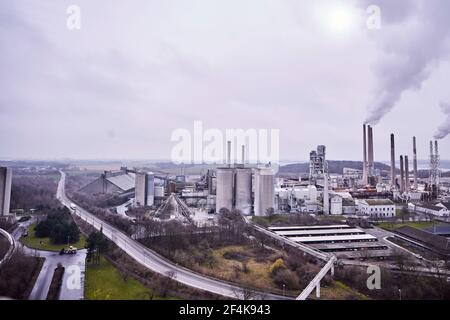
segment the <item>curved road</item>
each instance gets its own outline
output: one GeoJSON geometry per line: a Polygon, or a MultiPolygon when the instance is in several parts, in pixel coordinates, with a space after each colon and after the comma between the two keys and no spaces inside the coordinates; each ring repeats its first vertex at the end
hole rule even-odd
{"type": "MultiPolygon", "coordinates": [[[[81,207],[76,207],[75,214],[98,230],[102,229],[104,235],[112,241],[140,264],[155,272],[165,275],[173,275],[173,279],[188,286],[223,296],[242,299],[244,295],[244,290],[240,287],[196,273],[192,271],[174,264],[138,242],[134,240],[116,228],[96,217],[81,207]]],[[[61,178],[58,185],[57,198],[64,205],[70,208],[71,201],[66,196],[64,187],[66,174],[61,171],[61,178]]],[[[264,299],[289,299],[291,298],[268,293],[258,292],[254,295],[264,299]]]]}
{"type": "Polygon", "coordinates": [[[15,239],[6,231],[2,229],[0,229],[0,234],[2,234],[6,239],[9,242],[10,246],[6,253],[5,253],[4,257],[1,257],[0,264],[0,266],[11,258],[12,254],[13,254],[16,247],[15,239]]]}

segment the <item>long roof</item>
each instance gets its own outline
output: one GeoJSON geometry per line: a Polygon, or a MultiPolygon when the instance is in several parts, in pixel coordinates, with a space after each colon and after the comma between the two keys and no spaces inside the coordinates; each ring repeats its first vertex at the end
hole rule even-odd
{"type": "Polygon", "coordinates": [[[119,188],[125,191],[127,191],[132,190],[135,186],[135,174],[133,173],[127,173],[125,174],[107,177],[105,179],[115,185],[119,188]]]}
{"type": "Polygon", "coordinates": [[[344,229],[329,229],[301,230],[293,230],[273,231],[277,234],[283,236],[294,236],[299,235],[297,236],[316,235],[329,235],[346,234],[350,233],[359,234],[364,234],[365,232],[360,229],[356,228],[346,228],[344,229]]]}
{"type": "Polygon", "coordinates": [[[269,227],[268,229],[272,231],[285,230],[305,230],[324,229],[337,229],[350,228],[350,226],[345,224],[340,224],[342,225],[321,225],[301,226],[285,226],[269,227]]]}
{"type": "Polygon", "coordinates": [[[359,235],[354,235],[332,236],[317,236],[295,237],[289,238],[295,242],[299,242],[303,243],[323,241],[325,242],[342,241],[351,241],[372,240],[376,240],[377,238],[371,235],[367,234],[363,234],[359,235]]]}

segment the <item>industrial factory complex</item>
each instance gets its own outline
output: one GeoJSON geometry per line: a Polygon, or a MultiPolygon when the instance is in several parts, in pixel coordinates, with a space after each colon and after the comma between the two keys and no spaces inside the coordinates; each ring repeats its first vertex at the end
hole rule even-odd
{"type": "Polygon", "coordinates": [[[173,193],[194,211],[198,209],[206,210],[209,214],[217,213],[222,209],[237,210],[244,215],[264,216],[271,214],[288,214],[297,213],[354,216],[372,219],[383,219],[396,217],[398,205],[406,206],[413,211],[445,218],[449,216],[448,200],[448,188],[441,183],[440,159],[437,141],[430,142],[429,173],[427,178],[419,178],[417,160],[417,147],[416,138],[412,137],[411,156],[405,154],[399,155],[397,160],[394,133],[386,138],[391,147],[389,171],[376,168],[375,163],[373,138],[375,129],[369,125],[364,125],[362,144],[362,168],[343,168],[341,172],[330,172],[326,155],[326,147],[322,144],[310,153],[309,173],[306,177],[300,173],[296,176],[281,176],[274,171],[270,163],[263,165],[249,164],[245,159],[245,146],[241,146],[243,155],[240,161],[231,162],[232,141],[227,142],[228,155],[223,165],[212,166],[198,175],[185,175],[181,172],[174,177],[161,172],[150,172],[123,167],[118,172],[105,172],[96,180],[85,186],[82,190],[89,193],[103,193],[127,195],[133,198],[133,207],[148,207],[156,210],[173,193]]]}

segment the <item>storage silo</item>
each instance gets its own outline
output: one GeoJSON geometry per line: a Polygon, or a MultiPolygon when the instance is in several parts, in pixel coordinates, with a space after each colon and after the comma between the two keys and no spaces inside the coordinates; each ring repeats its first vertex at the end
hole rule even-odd
{"type": "Polygon", "coordinates": [[[146,206],[152,206],[154,203],[154,196],[155,192],[154,187],[154,179],[155,181],[154,173],[152,172],[148,172],[146,175],[146,206]]]}
{"type": "Polygon", "coordinates": [[[233,207],[233,201],[234,169],[230,168],[217,168],[216,175],[217,186],[216,187],[216,212],[218,213],[220,209],[225,208],[231,211],[233,207]]]}
{"type": "Polygon", "coordinates": [[[268,208],[274,208],[274,174],[272,169],[268,168],[260,168],[255,170],[255,195],[254,210],[255,216],[265,216],[268,208]]]}
{"type": "Polygon", "coordinates": [[[235,199],[236,199],[235,204],[235,208],[241,212],[246,215],[250,215],[252,207],[252,172],[251,168],[235,168],[236,176],[236,180],[235,184],[236,188],[235,199]]]}

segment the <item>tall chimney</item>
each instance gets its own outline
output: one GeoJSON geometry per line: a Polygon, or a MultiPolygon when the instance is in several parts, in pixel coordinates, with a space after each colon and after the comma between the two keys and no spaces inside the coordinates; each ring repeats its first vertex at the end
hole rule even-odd
{"type": "Polygon", "coordinates": [[[362,178],[364,186],[365,184],[366,186],[368,182],[367,163],[367,152],[366,133],[366,126],[364,123],[363,128],[363,178],[362,178]]]}
{"type": "Polygon", "coordinates": [[[242,165],[245,165],[245,145],[242,145],[242,165]]]}
{"type": "Polygon", "coordinates": [[[405,156],[405,189],[406,192],[410,192],[410,188],[409,171],[409,161],[408,156],[405,156]]]}
{"type": "Polygon", "coordinates": [[[439,155],[438,148],[438,142],[439,141],[435,140],[435,155],[438,156],[439,155]]]}
{"type": "Polygon", "coordinates": [[[231,141],[227,141],[227,163],[228,167],[231,167],[231,141]]]}
{"type": "Polygon", "coordinates": [[[403,157],[401,154],[400,159],[400,192],[403,193],[405,192],[404,175],[404,166],[403,157]]]}
{"type": "Polygon", "coordinates": [[[368,174],[369,176],[373,176],[374,164],[374,159],[373,140],[373,128],[370,126],[368,126],[368,174]]]}
{"type": "Polygon", "coordinates": [[[413,161],[414,179],[414,189],[416,190],[418,189],[418,185],[417,164],[417,155],[416,142],[416,138],[414,135],[413,140],[413,161]]]}
{"type": "Polygon", "coordinates": [[[395,187],[396,174],[395,161],[395,138],[394,134],[391,134],[390,140],[391,144],[391,186],[394,187],[395,187]]]}

